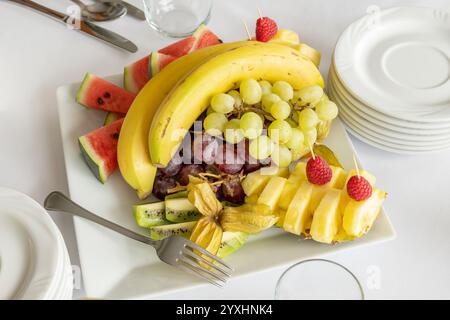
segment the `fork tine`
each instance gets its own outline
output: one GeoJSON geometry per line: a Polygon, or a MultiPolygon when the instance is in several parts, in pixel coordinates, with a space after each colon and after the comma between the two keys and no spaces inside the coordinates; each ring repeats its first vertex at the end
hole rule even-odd
{"type": "Polygon", "coordinates": [[[218,281],[220,281],[224,283],[226,283],[227,278],[222,277],[215,273],[202,266],[197,262],[195,262],[187,257],[185,256],[181,256],[180,261],[181,261],[189,265],[197,270],[207,274],[208,275],[214,278],[218,281]]]}
{"type": "Polygon", "coordinates": [[[204,258],[200,255],[195,254],[194,252],[189,249],[184,248],[183,253],[194,259],[199,260],[206,264],[215,270],[227,277],[231,277],[231,273],[229,273],[223,270],[216,265],[212,263],[208,260],[204,258]]]}
{"type": "Polygon", "coordinates": [[[194,249],[209,257],[220,264],[228,269],[232,272],[234,271],[234,269],[223,261],[223,260],[214,255],[205,249],[201,247],[195,243],[191,241],[189,241],[186,243],[186,247],[191,247],[189,248],[194,249]]]}
{"type": "Polygon", "coordinates": [[[203,279],[204,280],[217,287],[222,288],[223,286],[219,283],[199,273],[194,269],[192,268],[187,264],[186,264],[182,261],[178,261],[178,265],[177,263],[176,267],[190,274],[203,279]]]}

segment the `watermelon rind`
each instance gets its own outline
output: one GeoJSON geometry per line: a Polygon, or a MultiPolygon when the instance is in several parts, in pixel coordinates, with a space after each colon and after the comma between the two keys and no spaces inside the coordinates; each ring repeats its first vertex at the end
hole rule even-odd
{"type": "Polygon", "coordinates": [[[108,112],[105,118],[103,126],[106,126],[121,118],[125,117],[121,114],[120,113],[108,112]]]}
{"type": "Polygon", "coordinates": [[[87,90],[91,79],[92,79],[93,75],[90,73],[86,73],[80,86],[76,96],[76,102],[84,106],[84,100],[85,94],[87,90]]]}
{"type": "Polygon", "coordinates": [[[79,137],[79,144],[82,155],[86,163],[91,171],[94,175],[100,182],[104,184],[108,177],[105,171],[104,162],[95,152],[92,148],[86,136],[79,137]]]}
{"type": "Polygon", "coordinates": [[[136,92],[137,90],[135,82],[133,81],[132,72],[131,67],[132,69],[132,65],[131,65],[124,67],[124,76],[123,81],[124,89],[131,92],[136,92]]]}

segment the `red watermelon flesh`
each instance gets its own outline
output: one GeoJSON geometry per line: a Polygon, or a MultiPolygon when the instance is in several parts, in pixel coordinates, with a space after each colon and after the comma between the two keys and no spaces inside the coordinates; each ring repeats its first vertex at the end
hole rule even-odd
{"type": "Polygon", "coordinates": [[[126,67],[124,71],[124,85],[125,89],[133,93],[137,94],[152,77],[162,70],[165,66],[178,58],[198,49],[221,43],[221,40],[212,32],[203,25],[201,25],[194,33],[193,35],[189,37],[176,42],[166,47],[161,49],[157,52],[153,52],[149,55],[126,67]]]}
{"type": "Polygon", "coordinates": [[[161,52],[151,52],[148,67],[148,75],[149,79],[150,79],[158,73],[166,66],[170,63],[177,59],[177,57],[172,56],[160,53],[161,52]]]}
{"type": "Polygon", "coordinates": [[[103,79],[89,73],[87,73],[80,87],[76,97],[76,101],[86,107],[95,109],[99,109],[111,112],[126,114],[132,103],[136,95],[125,90],[103,79]]]}
{"type": "Polygon", "coordinates": [[[134,63],[125,67],[124,72],[124,88],[128,91],[137,94],[143,86],[147,83],[149,79],[148,74],[149,60],[149,56],[147,56],[134,63]]]}
{"type": "Polygon", "coordinates": [[[196,38],[194,36],[190,36],[190,37],[183,39],[172,44],[166,47],[159,50],[157,51],[160,53],[176,57],[180,57],[189,53],[193,47],[196,42],[196,38]]]}
{"type": "Polygon", "coordinates": [[[118,167],[117,156],[117,146],[120,132],[124,119],[122,118],[106,126],[97,129],[79,138],[79,144],[82,155],[87,165],[95,176],[100,182],[105,183],[107,179],[118,167]]]}

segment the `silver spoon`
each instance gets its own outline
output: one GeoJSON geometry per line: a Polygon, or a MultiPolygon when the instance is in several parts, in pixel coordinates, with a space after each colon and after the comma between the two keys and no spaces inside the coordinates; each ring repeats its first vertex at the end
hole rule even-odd
{"type": "Polygon", "coordinates": [[[118,18],[126,14],[127,10],[125,6],[118,2],[97,2],[93,4],[87,5],[80,0],[70,0],[79,6],[81,10],[81,15],[84,20],[91,21],[99,21],[97,22],[113,20],[118,18]]]}

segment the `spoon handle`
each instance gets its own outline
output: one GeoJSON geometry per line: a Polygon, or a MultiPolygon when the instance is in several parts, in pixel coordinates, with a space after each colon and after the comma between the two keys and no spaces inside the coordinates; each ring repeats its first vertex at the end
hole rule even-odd
{"type": "Polygon", "coordinates": [[[59,21],[65,22],[68,17],[68,16],[62,13],[52,9],[39,4],[33,1],[29,0],[10,0],[8,1],[14,2],[18,4],[23,5],[47,15],[59,21]]]}

